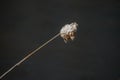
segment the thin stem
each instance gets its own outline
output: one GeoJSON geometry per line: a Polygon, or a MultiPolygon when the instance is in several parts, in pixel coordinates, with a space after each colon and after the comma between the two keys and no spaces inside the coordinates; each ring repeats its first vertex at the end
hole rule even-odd
{"type": "Polygon", "coordinates": [[[40,46],[30,53],[25,57],[13,66],[3,74],[0,76],[0,80],[1,79],[7,74],[11,71],[16,67],[18,66],[31,56],[34,54],[43,47],[56,38],[61,34],[59,33],[53,37],[46,42],[42,45],[40,46]]]}

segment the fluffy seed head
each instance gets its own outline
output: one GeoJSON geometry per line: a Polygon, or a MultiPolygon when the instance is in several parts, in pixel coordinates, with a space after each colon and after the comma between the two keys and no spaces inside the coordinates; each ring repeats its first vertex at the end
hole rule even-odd
{"type": "Polygon", "coordinates": [[[66,44],[68,40],[74,40],[76,31],[77,31],[78,24],[75,22],[74,22],[70,24],[66,24],[65,27],[64,25],[60,31],[60,35],[64,40],[64,41],[66,44]]]}

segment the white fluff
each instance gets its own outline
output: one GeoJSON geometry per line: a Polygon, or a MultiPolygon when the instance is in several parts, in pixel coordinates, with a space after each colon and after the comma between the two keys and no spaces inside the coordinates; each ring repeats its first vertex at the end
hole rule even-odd
{"type": "Polygon", "coordinates": [[[74,22],[70,24],[66,24],[65,27],[64,25],[60,31],[60,34],[63,39],[64,39],[65,43],[67,43],[67,41],[71,39],[72,40],[74,40],[75,36],[75,31],[76,33],[78,24],[75,22],[74,22]]]}

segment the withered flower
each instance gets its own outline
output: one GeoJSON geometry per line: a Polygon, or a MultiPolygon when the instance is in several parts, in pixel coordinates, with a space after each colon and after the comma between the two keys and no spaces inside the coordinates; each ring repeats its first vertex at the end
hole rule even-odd
{"type": "Polygon", "coordinates": [[[31,52],[17,63],[14,65],[4,73],[0,76],[0,80],[1,79],[11,71],[22,63],[34,54],[43,47],[45,46],[56,38],[60,35],[64,40],[65,43],[67,43],[67,41],[72,40],[74,40],[76,31],[77,31],[77,26],[79,25],[75,22],[74,22],[70,24],[66,24],[65,27],[64,25],[60,31],[60,33],[59,33],[53,37],[43,44],[31,52]]]}
{"type": "Polygon", "coordinates": [[[70,24],[66,24],[65,27],[64,25],[60,31],[60,35],[64,40],[65,43],[67,43],[67,41],[72,40],[74,40],[76,31],[77,31],[78,24],[75,22],[74,22],[70,24]]]}

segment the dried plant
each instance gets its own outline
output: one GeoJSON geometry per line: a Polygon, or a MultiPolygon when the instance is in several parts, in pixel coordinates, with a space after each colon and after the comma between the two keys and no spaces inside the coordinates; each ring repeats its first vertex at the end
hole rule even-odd
{"type": "Polygon", "coordinates": [[[31,56],[34,54],[43,47],[45,46],[50,42],[56,38],[60,35],[64,40],[64,41],[66,44],[68,40],[74,40],[76,31],[77,31],[77,26],[79,25],[75,22],[74,22],[70,24],[66,24],[65,27],[64,25],[60,31],[60,33],[59,33],[46,42],[42,45],[37,48],[33,51],[31,52],[25,57],[13,66],[3,74],[0,76],[0,80],[1,79],[7,74],[11,71],[16,67],[18,66],[26,60],[31,56]]]}

